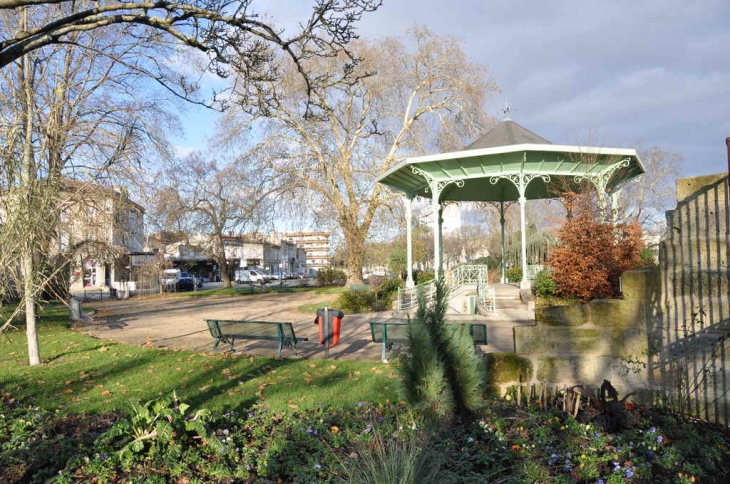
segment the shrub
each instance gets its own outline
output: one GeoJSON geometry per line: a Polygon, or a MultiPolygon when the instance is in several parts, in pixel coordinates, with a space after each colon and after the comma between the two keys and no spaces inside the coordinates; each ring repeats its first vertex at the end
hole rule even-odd
{"type": "Polygon", "coordinates": [[[317,273],[316,279],[318,284],[322,286],[344,285],[347,278],[343,270],[331,268],[321,268],[317,273]]]}
{"type": "Polygon", "coordinates": [[[556,283],[558,294],[564,297],[576,297],[585,301],[597,298],[609,298],[618,295],[619,277],[624,271],[637,268],[640,262],[639,255],[643,246],[641,239],[641,230],[637,223],[625,224],[616,224],[598,221],[597,216],[587,209],[566,220],[559,232],[559,246],[554,249],[548,262],[552,269],[552,276],[556,283]]]}
{"type": "Polygon", "coordinates": [[[557,292],[557,286],[549,270],[544,270],[537,274],[533,283],[533,290],[535,295],[539,297],[547,298],[555,296],[557,292]]]}
{"type": "Polygon", "coordinates": [[[402,287],[403,284],[401,280],[393,278],[380,278],[375,280],[371,278],[371,285],[375,293],[376,297],[379,301],[386,301],[386,303],[392,300],[393,295],[397,293],[398,289],[402,287]]]}
{"type": "Polygon", "coordinates": [[[414,282],[417,284],[422,284],[430,281],[435,279],[435,275],[433,271],[423,271],[419,272],[416,272],[415,275],[414,282]]]}
{"type": "Polygon", "coordinates": [[[344,292],[338,297],[334,303],[334,306],[346,313],[350,314],[371,311],[375,309],[376,301],[376,293],[370,290],[364,291],[353,291],[349,290],[344,292]]]}
{"type": "Polygon", "coordinates": [[[508,268],[505,272],[505,276],[508,282],[513,283],[522,281],[522,268],[519,266],[508,268]]]}
{"type": "Polygon", "coordinates": [[[408,325],[409,348],[401,357],[400,371],[402,388],[406,401],[426,416],[432,419],[449,418],[454,416],[469,419],[481,404],[481,389],[484,377],[467,325],[461,325],[457,328],[446,326],[445,315],[447,296],[443,281],[438,281],[436,285],[436,293],[431,307],[427,307],[424,295],[419,293],[419,304],[416,316],[408,325]]]}

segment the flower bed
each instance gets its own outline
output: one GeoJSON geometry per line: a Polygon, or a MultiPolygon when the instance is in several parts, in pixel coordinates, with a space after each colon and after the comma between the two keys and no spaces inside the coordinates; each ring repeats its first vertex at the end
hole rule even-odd
{"type": "Polygon", "coordinates": [[[536,405],[521,407],[492,400],[473,423],[432,426],[401,404],[360,403],[347,409],[320,407],[309,411],[273,412],[256,409],[219,415],[192,409],[171,397],[136,405],[127,416],[71,416],[23,405],[5,395],[0,412],[0,482],[41,482],[54,475],[54,483],[89,482],[293,482],[297,483],[352,482],[367,474],[390,472],[401,473],[389,482],[405,482],[404,471],[420,472],[423,482],[563,482],[567,483],[726,482],[729,465],[727,429],[642,407],[629,408],[630,426],[620,433],[609,433],[587,415],[575,417],[536,405]]]}

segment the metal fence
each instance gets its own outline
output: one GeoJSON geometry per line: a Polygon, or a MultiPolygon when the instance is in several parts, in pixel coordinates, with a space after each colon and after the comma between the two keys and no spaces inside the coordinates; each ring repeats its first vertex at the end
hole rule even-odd
{"type": "Polygon", "coordinates": [[[728,265],[730,250],[728,196],[728,180],[726,176],[706,186],[678,204],[677,209],[667,213],[668,237],[661,242],[659,258],[662,276],[661,298],[656,303],[657,324],[651,334],[650,347],[654,348],[653,363],[657,386],[662,388],[665,402],[677,411],[717,423],[730,425],[730,376],[727,368],[730,355],[730,276],[728,265]]]}

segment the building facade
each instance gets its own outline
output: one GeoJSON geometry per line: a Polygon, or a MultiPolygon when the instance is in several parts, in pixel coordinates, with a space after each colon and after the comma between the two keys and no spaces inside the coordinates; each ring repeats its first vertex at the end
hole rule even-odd
{"type": "Polygon", "coordinates": [[[332,258],[330,251],[330,238],[331,234],[328,232],[298,232],[294,233],[285,233],[282,237],[302,248],[306,253],[306,266],[307,272],[312,273],[317,272],[321,269],[331,267],[332,258]]]}
{"type": "Polygon", "coordinates": [[[74,292],[91,288],[117,288],[133,278],[134,263],[143,263],[151,254],[144,251],[144,208],[130,199],[125,190],[69,181],[63,192],[58,237],[55,253],[70,257],[70,270],[69,291],[74,292]]]}

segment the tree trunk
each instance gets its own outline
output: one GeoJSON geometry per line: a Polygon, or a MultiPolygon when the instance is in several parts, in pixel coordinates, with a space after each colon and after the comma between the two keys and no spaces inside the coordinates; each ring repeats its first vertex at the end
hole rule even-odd
{"type": "Polygon", "coordinates": [[[26,329],[28,348],[29,366],[37,366],[41,364],[38,338],[36,324],[36,297],[33,274],[33,260],[32,253],[28,252],[22,255],[22,260],[24,283],[24,295],[25,307],[26,329]]]}
{"type": "Polygon", "coordinates": [[[232,282],[230,276],[229,269],[229,265],[227,260],[224,255],[221,259],[219,256],[218,266],[219,264],[220,269],[222,285],[223,288],[228,289],[232,288],[232,282]]]}
{"type": "MultiPolygon", "coordinates": [[[[19,202],[18,211],[32,210],[36,195],[35,185],[37,175],[33,147],[33,121],[34,109],[32,73],[27,57],[23,56],[21,60],[21,79],[25,96],[23,109],[24,121],[24,140],[22,166],[20,175],[19,202]]],[[[22,245],[21,263],[24,280],[24,294],[29,365],[36,366],[41,364],[38,338],[36,324],[36,314],[35,310],[37,294],[35,289],[34,255],[36,236],[38,229],[36,223],[30,223],[29,232],[26,239],[22,245]]],[[[27,8],[24,8],[22,25],[26,30],[28,25],[27,8]]],[[[30,215],[23,215],[30,220],[30,215]]]]}
{"type": "Polygon", "coordinates": [[[345,233],[345,247],[346,251],[345,268],[347,276],[347,285],[359,285],[363,284],[362,273],[365,243],[365,237],[358,232],[354,233],[345,233]]]}

